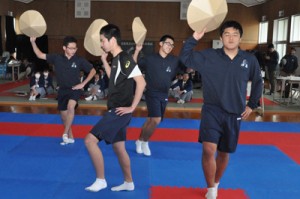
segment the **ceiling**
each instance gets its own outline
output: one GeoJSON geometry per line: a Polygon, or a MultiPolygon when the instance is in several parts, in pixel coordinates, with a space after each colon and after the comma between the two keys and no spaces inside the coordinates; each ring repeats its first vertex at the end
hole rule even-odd
{"type": "MultiPolygon", "coordinates": [[[[227,0],[228,3],[238,3],[242,4],[247,7],[253,6],[264,3],[269,0],[227,0]]],[[[156,2],[176,2],[187,1],[191,1],[189,0],[90,0],[93,1],[135,1],[156,2]]],[[[29,3],[33,1],[34,0],[14,0],[17,1],[25,3],[29,3]]]]}

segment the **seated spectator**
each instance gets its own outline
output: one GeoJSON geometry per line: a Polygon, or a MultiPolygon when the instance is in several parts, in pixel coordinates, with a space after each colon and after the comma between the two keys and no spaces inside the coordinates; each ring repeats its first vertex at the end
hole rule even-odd
{"type": "Polygon", "coordinates": [[[30,84],[30,96],[29,100],[32,101],[36,100],[36,98],[39,98],[41,96],[45,96],[46,92],[44,86],[44,79],[40,72],[38,71],[36,72],[35,72],[34,76],[31,77],[30,84]]]}
{"type": "Polygon", "coordinates": [[[191,100],[192,99],[193,91],[193,84],[191,80],[189,79],[189,75],[188,73],[184,73],[183,75],[183,79],[178,81],[177,83],[171,86],[170,91],[171,96],[177,99],[177,103],[182,104],[191,100]]]}
{"type": "Polygon", "coordinates": [[[182,80],[183,76],[182,73],[177,73],[175,79],[172,81],[171,86],[175,84],[180,80],[182,80]]]}
{"type": "Polygon", "coordinates": [[[22,80],[30,78],[32,74],[32,72],[34,69],[34,64],[30,62],[29,62],[27,58],[24,58],[22,61],[22,63],[20,67],[20,73],[18,77],[18,80],[22,80]]]}
{"type": "Polygon", "coordinates": [[[295,57],[296,51],[296,49],[292,47],[289,54],[287,54],[281,59],[280,64],[280,76],[287,76],[294,75],[296,70],[298,67],[298,60],[296,56],[295,57]]]}
{"type": "Polygon", "coordinates": [[[102,98],[106,97],[107,87],[108,87],[107,83],[103,74],[96,73],[94,77],[94,78],[89,85],[88,91],[89,95],[89,96],[84,99],[87,101],[95,100],[100,99],[104,99],[102,98]]]}
{"type": "MultiPolygon", "coordinates": [[[[84,71],[81,70],[80,72],[80,76],[79,76],[81,84],[86,78],[86,75],[85,75],[84,71]]],[[[85,92],[86,91],[87,91],[89,85],[87,83],[84,87],[84,88],[81,89],[85,92]]]]}
{"type": "MultiPolygon", "coordinates": [[[[46,92],[46,95],[51,94],[55,93],[54,92],[53,79],[51,75],[50,74],[48,69],[45,69],[43,72],[44,83],[44,87],[46,92]]],[[[45,96],[40,96],[43,97],[45,96]]]]}
{"type": "MultiPolygon", "coordinates": [[[[293,46],[290,50],[290,53],[285,55],[281,60],[280,63],[280,76],[284,76],[285,77],[293,75],[295,75],[295,73],[298,67],[298,59],[295,54],[296,54],[296,50],[293,46]]],[[[288,98],[290,94],[290,85],[287,81],[284,88],[281,88],[281,81],[279,81],[277,82],[278,88],[278,92],[281,92],[282,89],[284,92],[283,98],[288,98]]]]}

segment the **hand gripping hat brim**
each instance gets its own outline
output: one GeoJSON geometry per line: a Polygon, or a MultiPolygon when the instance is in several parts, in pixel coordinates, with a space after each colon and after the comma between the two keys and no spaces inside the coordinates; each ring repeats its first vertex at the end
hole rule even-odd
{"type": "Polygon", "coordinates": [[[101,56],[104,52],[102,48],[101,49],[100,36],[100,32],[101,28],[108,24],[105,20],[101,19],[97,19],[93,21],[89,27],[85,35],[84,42],[84,46],[86,50],[90,53],[95,56],[101,56]]]}
{"type": "Polygon", "coordinates": [[[19,21],[19,27],[21,32],[26,35],[30,37],[39,37],[44,35],[46,31],[47,27],[46,23],[43,17],[38,11],[34,10],[30,10],[26,11],[20,16],[19,21]]]}
{"type": "Polygon", "coordinates": [[[219,27],[221,23],[222,23],[226,16],[228,11],[227,4],[226,0],[192,0],[190,4],[189,5],[187,12],[187,20],[189,27],[195,31],[200,32],[206,27],[206,32],[208,32],[214,30],[219,27]]]}
{"type": "Polygon", "coordinates": [[[144,25],[140,18],[141,17],[135,17],[132,24],[133,36],[134,42],[137,44],[141,44],[139,45],[143,44],[146,37],[147,30],[144,25]]]}

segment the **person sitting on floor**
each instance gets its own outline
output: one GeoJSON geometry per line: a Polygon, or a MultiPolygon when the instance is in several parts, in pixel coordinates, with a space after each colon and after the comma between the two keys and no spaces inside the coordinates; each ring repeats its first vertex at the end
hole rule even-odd
{"type": "Polygon", "coordinates": [[[183,76],[183,74],[181,73],[177,73],[175,79],[172,81],[171,86],[175,84],[180,80],[182,80],[183,76]]]}
{"type": "MultiPolygon", "coordinates": [[[[53,79],[51,75],[50,74],[48,69],[45,69],[43,72],[44,83],[44,87],[46,92],[46,95],[51,94],[55,93],[54,92],[53,79]]],[[[45,96],[40,96],[43,97],[45,96]]]]}
{"type": "Polygon", "coordinates": [[[171,86],[170,91],[170,95],[175,98],[177,99],[177,103],[182,104],[191,100],[192,99],[193,91],[193,84],[191,80],[189,79],[189,75],[188,73],[184,73],[183,75],[183,79],[178,81],[178,82],[171,86]]]}
{"type": "Polygon", "coordinates": [[[34,72],[34,68],[35,68],[33,63],[29,62],[28,58],[24,58],[22,61],[22,63],[20,67],[20,73],[18,77],[19,82],[21,80],[22,80],[26,79],[31,78],[32,74],[33,70],[34,72]]]}
{"type": "Polygon", "coordinates": [[[96,100],[98,99],[102,99],[107,95],[105,95],[107,87],[107,84],[103,75],[101,75],[102,78],[100,78],[100,75],[99,73],[96,73],[93,80],[92,79],[92,83],[90,83],[88,90],[90,96],[85,98],[86,101],[96,100]]]}
{"type": "Polygon", "coordinates": [[[31,101],[35,101],[36,99],[37,98],[41,96],[45,96],[46,92],[45,88],[44,87],[44,78],[38,70],[37,72],[35,72],[34,76],[31,77],[30,84],[30,96],[29,100],[31,101]]]}

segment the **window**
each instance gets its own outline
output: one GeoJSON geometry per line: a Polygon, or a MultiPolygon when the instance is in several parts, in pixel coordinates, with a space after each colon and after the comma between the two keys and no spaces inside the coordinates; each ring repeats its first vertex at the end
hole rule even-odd
{"type": "Polygon", "coordinates": [[[291,18],[291,26],[290,35],[291,33],[290,38],[290,42],[300,42],[300,14],[296,15],[292,15],[291,18]]]}
{"type": "Polygon", "coordinates": [[[288,24],[288,18],[282,18],[280,19],[274,20],[273,35],[273,42],[275,46],[275,48],[279,54],[279,59],[281,59],[286,53],[287,40],[288,24]]]}
{"type": "Polygon", "coordinates": [[[259,44],[266,43],[267,43],[268,27],[268,22],[260,22],[259,27],[259,44]]]}

